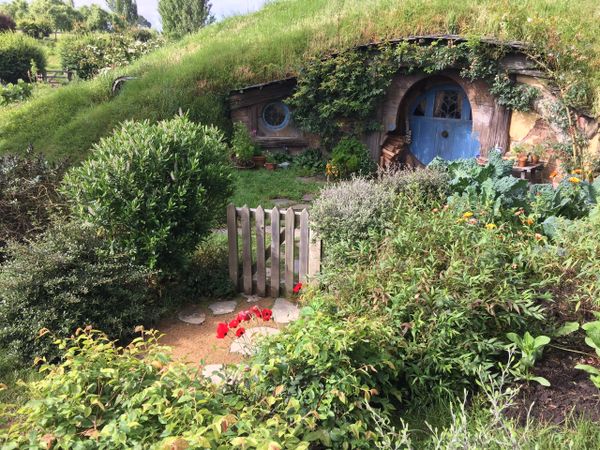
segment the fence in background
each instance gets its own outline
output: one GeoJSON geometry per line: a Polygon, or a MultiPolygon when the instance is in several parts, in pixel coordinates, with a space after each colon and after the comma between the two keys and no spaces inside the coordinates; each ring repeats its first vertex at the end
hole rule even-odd
{"type": "Polygon", "coordinates": [[[257,208],[239,207],[230,204],[227,209],[227,225],[229,252],[229,275],[231,280],[239,290],[247,294],[277,297],[282,292],[290,296],[297,281],[305,283],[320,270],[321,256],[321,242],[311,235],[309,215],[307,209],[299,212],[290,208],[281,211],[276,207],[266,212],[261,206],[257,208]]]}

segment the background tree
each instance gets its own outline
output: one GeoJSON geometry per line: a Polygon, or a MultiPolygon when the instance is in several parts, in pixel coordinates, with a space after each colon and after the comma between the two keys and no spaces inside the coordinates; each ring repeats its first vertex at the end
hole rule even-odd
{"type": "Polygon", "coordinates": [[[76,10],[68,4],[60,0],[34,0],[31,4],[29,10],[29,14],[34,21],[46,20],[50,23],[52,28],[55,33],[58,31],[70,31],[73,27],[74,22],[81,17],[76,10]]]}
{"type": "Polygon", "coordinates": [[[12,18],[12,17],[6,14],[2,13],[0,13],[0,32],[9,31],[14,31],[16,27],[15,21],[12,18]]]}
{"type": "Polygon", "coordinates": [[[211,4],[208,0],[159,0],[159,12],[162,19],[163,31],[168,36],[179,38],[187,34],[197,31],[206,25],[212,23],[214,19],[210,12],[211,4]]]}
{"type": "Polygon", "coordinates": [[[123,19],[129,24],[136,24],[138,19],[138,15],[137,4],[135,0],[106,0],[107,5],[112,12],[119,16],[123,19]]]}
{"type": "Polygon", "coordinates": [[[3,12],[11,17],[16,21],[25,18],[28,14],[29,6],[27,0],[14,0],[9,3],[5,4],[0,4],[0,11],[3,12]]]}
{"type": "Polygon", "coordinates": [[[92,32],[96,31],[103,32],[108,32],[113,30],[113,15],[97,5],[92,5],[90,6],[83,6],[78,10],[82,17],[81,26],[86,31],[92,32]]]}

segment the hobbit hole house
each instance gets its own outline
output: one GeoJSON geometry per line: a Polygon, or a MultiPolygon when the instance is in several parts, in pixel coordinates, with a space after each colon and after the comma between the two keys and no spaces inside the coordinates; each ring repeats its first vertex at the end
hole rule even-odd
{"type": "MultiPolygon", "coordinates": [[[[545,73],[525,55],[523,43],[495,43],[508,49],[499,60],[498,66],[517,85],[534,87],[537,93],[529,111],[520,111],[503,106],[493,93],[489,80],[467,78],[461,75],[463,67],[456,66],[433,72],[400,66],[393,76],[372,117],[378,125],[375,131],[360,132],[359,138],[368,148],[372,158],[382,166],[399,165],[413,167],[425,166],[436,157],[448,160],[479,157],[485,158],[492,148],[507,154],[515,145],[540,145],[550,149],[552,144],[565,142],[565,132],[557,127],[550,118],[555,98],[545,73]]],[[[304,131],[294,119],[294,109],[287,103],[297,88],[298,78],[293,77],[236,89],[229,94],[229,101],[232,121],[244,123],[259,146],[266,150],[287,152],[296,154],[306,149],[319,147],[322,136],[304,131]]],[[[589,141],[587,152],[600,153],[598,123],[590,115],[578,114],[577,126],[589,141]]],[[[451,46],[467,40],[458,36],[430,36],[408,38],[388,42],[394,46],[407,41],[421,46],[440,45],[451,46]]],[[[547,179],[556,166],[558,157],[550,150],[542,157],[546,161],[541,178],[547,179]]],[[[373,43],[355,49],[375,48],[382,43],[373,43]]]]}

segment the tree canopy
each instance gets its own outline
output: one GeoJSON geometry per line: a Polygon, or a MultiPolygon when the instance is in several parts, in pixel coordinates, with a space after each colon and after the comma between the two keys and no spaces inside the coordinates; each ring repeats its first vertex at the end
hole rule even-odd
{"type": "Polygon", "coordinates": [[[211,15],[211,3],[207,0],[159,0],[158,6],[160,15],[162,19],[163,32],[170,37],[179,38],[187,34],[192,33],[197,31],[206,25],[214,21],[214,16],[211,15]]]}

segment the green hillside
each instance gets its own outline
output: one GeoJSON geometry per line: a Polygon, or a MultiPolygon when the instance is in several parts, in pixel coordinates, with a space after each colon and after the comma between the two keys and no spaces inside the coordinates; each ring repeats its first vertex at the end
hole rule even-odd
{"type": "Polygon", "coordinates": [[[539,42],[561,42],[566,49],[571,45],[590,58],[581,76],[588,78],[595,94],[593,109],[598,116],[600,84],[600,35],[597,31],[600,20],[600,4],[595,0],[467,0],[460,2],[444,0],[281,0],[269,4],[257,13],[225,20],[143,58],[132,65],[88,82],[81,82],[50,92],[45,92],[23,105],[0,111],[0,151],[21,151],[29,144],[51,156],[69,156],[79,160],[95,141],[126,119],[159,119],[171,116],[181,108],[188,111],[194,120],[215,124],[225,129],[229,128],[226,95],[232,88],[296,74],[304,58],[370,41],[411,35],[447,33],[539,42]],[[118,97],[110,98],[110,86],[113,79],[123,74],[136,75],[139,79],[126,85],[118,97]]]}

